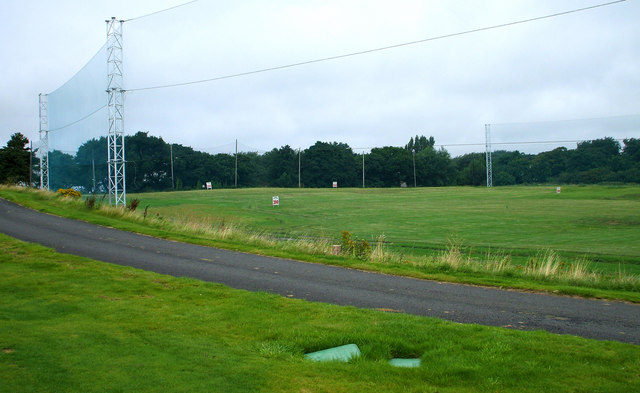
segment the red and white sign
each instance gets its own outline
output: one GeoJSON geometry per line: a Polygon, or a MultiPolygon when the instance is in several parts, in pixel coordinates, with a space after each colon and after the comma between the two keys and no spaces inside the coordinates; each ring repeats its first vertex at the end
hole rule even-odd
{"type": "Polygon", "coordinates": [[[277,206],[279,206],[279,196],[273,196],[272,201],[274,207],[277,206]]]}
{"type": "Polygon", "coordinates": [[[338,186],[338,185],[337,181],[334,181],[333,184],[333,188],[337,188],[338,186]]]}
{"type": "Polygon", "coordinates": [[[212,190],[212,183],[210,182],[206,182],[206,189],[210,190],[211,188],[212,190]]]}
{"type": "Polygon", "coordinates": [[[561,192],[561,187],[557,187],[556,192],[558,194],[562,193],[561,192]]]}

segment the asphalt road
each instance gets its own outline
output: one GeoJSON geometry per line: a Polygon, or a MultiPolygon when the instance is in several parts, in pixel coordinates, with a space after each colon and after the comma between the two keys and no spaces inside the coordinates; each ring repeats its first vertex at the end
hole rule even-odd
{"type": "Polygon", "coordinates": [[[392,276],[349,269],[235,252],[159,239],[67,219],[30,210],[0,199],[0,232],[25,241],[41,244],[61,252],[179,277],[188,277],[225,284],[231,287],[253,291],[265,291],[299,299],[428,316],[463,323],[472,323],[526,330],[538,330],[604,340],[613,340],[640,345],[640,305],[609,301],[590,300],[444,283],[392,276]]]}

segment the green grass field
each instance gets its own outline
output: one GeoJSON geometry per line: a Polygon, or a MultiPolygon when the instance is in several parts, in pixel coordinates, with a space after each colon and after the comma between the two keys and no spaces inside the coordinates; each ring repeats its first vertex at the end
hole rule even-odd
{"type": "Polygon", "coordinates": [[[532,256],[542,250],[550,249],[567,255],[586,256],[593,261],[602,262],[601,269],[616,270],[620,262],[631,272],[640,274],[640,186],[565,186],[559,195],[554,187],[535,187],[499,187],[491,189],[464,187],[404,189],[251,189],[156,193],[129,195],[129,199],[139,198],[141,207],[149,206],[149,212],[169,218],[211,219],[241,225],[256,231],[270,233],[285,237],[328,237],[337,240],[344,229],[357,236],[373,241],[383,234],[393,250],[410,255],[423,255],[447,248],[452,241],[481,254],[489,249],[505,251],[514,256],[532,256]],[[272,195],[280,196],[280,207],[272,207],[272,195]]]}
{"type": "Polygon", "coordinates": [[[306,302],[263,293],[251,293],[189,279],[180,279],[62,254],[0,235],[0,392],[226,392],[442,392],[640,392],[640,346],[534,332],[451,323],[436,319],[306,302]],[[304,359],[304,353],[353,342],[359,346],[363,356],[348,363],[315,363],[304,359]],[[394,368],[387,363],[391,357],[420,357],[423,366],[413,369],[394,368]]]}
{"type": "Polygon", "coordinates": [[[129,201],[140,200],[139,208],[133,213],[121,208],[108,208],[98,200],[94,208],[88,208],[85,202],[20,188],[0,187],[1,196],[41,211],[158,237],[241,251],[427,279],[549,292],[572,295],[640,302],[640,187],[636,186],[563,187],[562,194],[556,194],[554,187],[465,188],[381,189],[248,189],[156,193],[129,195],[129,201]],[[381,247],[373,243],[370,258],[355,258],[349,255],[331,255],[331,244],[338,244],[343,230],[351,231],[354,236],[374,240],[384,234],[386,241],[381,247]],[[271,203],[274,194],[280,197],[280,207],[273,207],[271,203]]]}

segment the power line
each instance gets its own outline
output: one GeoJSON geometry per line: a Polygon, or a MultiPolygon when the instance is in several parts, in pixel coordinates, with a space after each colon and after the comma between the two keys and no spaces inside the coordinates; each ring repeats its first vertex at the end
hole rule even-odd
{"type": "MultiPolygon", "coordinates": [[[[594,139],[583,139],[579,140],[565,140],[543,141],[524,141],[502,142],[491,142],[491,145],[515,145],[538,144],[557,144],[574,143],[578,143],[592,140],[594,139]]],[[[481,143],[472,143],[450,144],[436,144],[433,146],[450,147],[478,146],[486,146],[486,141],[481,143]]],[[[625,139],[613,139],[620,142],[625,139]]]]}
{"type": "Polygon", "coordinates": [[[90,117],[101,110],[105,108],[107,106],[106,104],[95,110],[89,114],[75,121],[60,127],[59,127],[49,130],[49,132],[57,131],[71,126],[76,124],[90,117]]]}
{"type": "MultiPolygon", "coordinates": [[[[491,145],[516,145],[539,144],[558,144],[575,143],[579,143],[587,141],[592,141],[596,139],[581,139],[579,140],[558,140],[536,141],[523,141],[501,142],[492,142],[491,145]]],[[[460,147],[481,146],[485,146],[487,142],[480,142],[476,143],[448,143],[434,144],[433,147],[460,147]]],[[[352,150],[368,150],[380,148],[381,147],[353,147],[352,150]]],[[[615,141],[622,142],[625,140],[623,139],[614,139],[615,141]]],[[[398,146],[391,146],[394,147],[400,147],[398,146]]]]}
{"type": "Polygon", "coordinates": [[[408,42],[356,52],[317,59],[285,65],[228,75],[193,81],[129,89],[126,90],[130,92],[183,86],[210,82],[239,77],[279,70],[295,67],[334,60],[382,51],[444,39],[491,30],[552,18],[612,5],[627,1],[625,0],[619,0],[592,6],[527,19],[460,32],[408,42]]]}
{"type": "Polygon", "coordinates": [[[196,2],[200,0],[192,0],[192,1],[171,7],[161,10],[157,11],[144,15],[124,20],[123,21],[123,22],[127,22],[131,21],[136,20],[154,15],[171,10],[191,4],[196,2]]]}

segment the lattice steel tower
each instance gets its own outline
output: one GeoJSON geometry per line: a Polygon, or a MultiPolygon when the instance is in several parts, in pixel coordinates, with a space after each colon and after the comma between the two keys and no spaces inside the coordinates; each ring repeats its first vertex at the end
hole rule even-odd
{"type": "Polygon", "coordinates": [[[485,124],[486,142],[486,167],[487,185],[488,189],[492,187],[492,150],[491,141],[490,128],[490,124],[485,124]]]}
{"type": "Polygon", "coordinates": [[[124,22],[113,17],[107,21],[107,48],[108,54],[107,58],[108,72],[107,97],[108,125],[108,154],[109,200],[111,205],[126,205],[125,168],[124,123],[124,99],[122,63],[122,26],[124,22]]]}
{"type": "Polygon", "coordinates": [[[48,110],[48,94],[39,94],[39,129],[40,145],[38,150],[40,161],[40,188],[48,190],[49,188],[49,162],[48,158],[49,146],[49,133],[48,110]]]}

